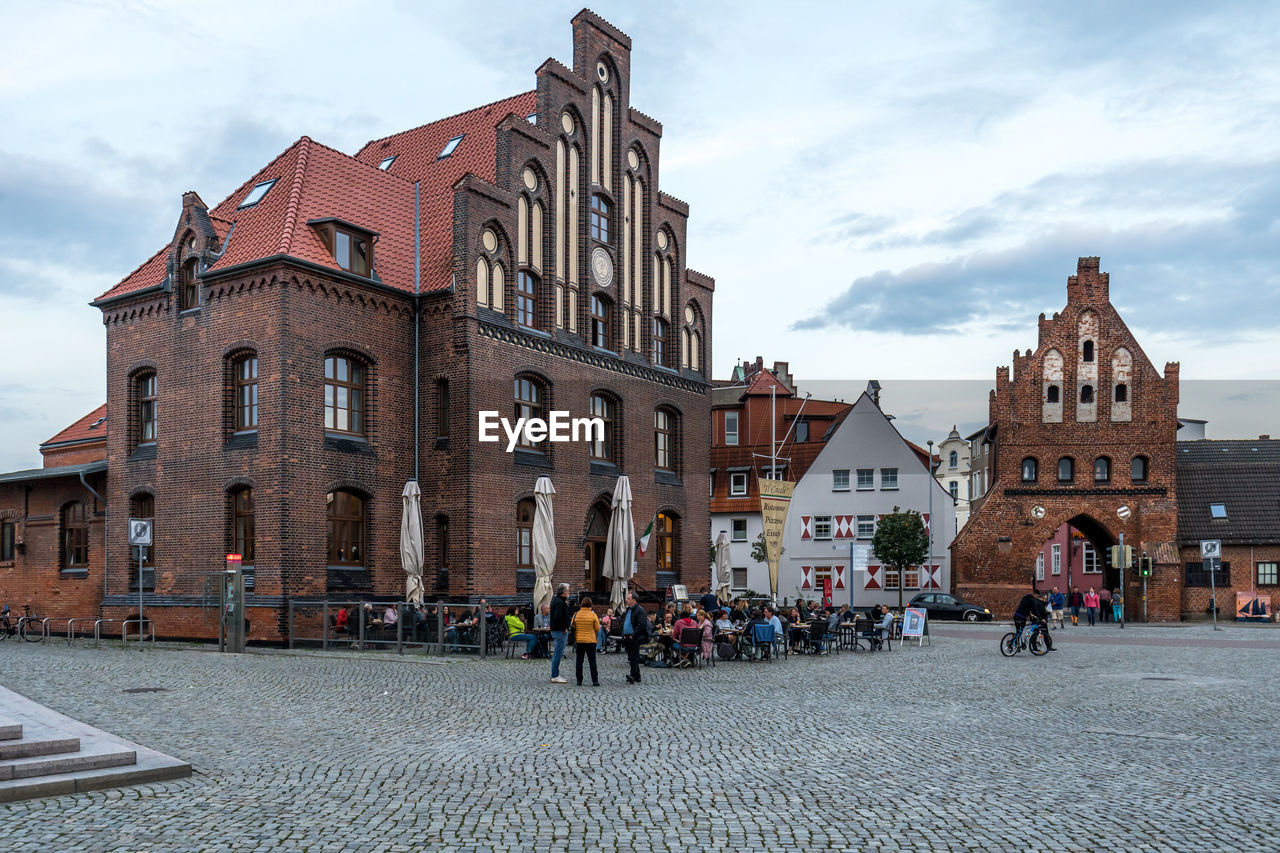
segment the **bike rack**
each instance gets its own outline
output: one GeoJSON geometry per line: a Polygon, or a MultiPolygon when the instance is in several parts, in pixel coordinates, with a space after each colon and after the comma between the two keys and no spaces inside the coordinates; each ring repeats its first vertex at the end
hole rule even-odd
{"type": "MultiPolygon", "coordinates": [[[[100,648],[101,630],[101,625],[108,623],[118,623],[122,621],[118,619],[99,619],[94,622],[94,630],[95,648],[100,648]]],[[[123,627],[122,629],[122,643],[123,641],[123,627]]]]}
{"type": "Polygon", "coordinates": [[[49,622],[52,617],[24,616],[19,618],[17,625],[17,633],[21,638],[24,626],[29,624],[33,625],[38,623],[41,627],[42,637],[36,642],[42,642],[49,637],[49,622]]]}
{"type": "Polygon", "coordinates": [[[127,628],[129,624],[135,624],[139,626],[139,642],[141,646],[147,638],[143,633],[143,623],[150,629],[150,639],[154,649],[155,643],[155,635],[153,622],[149,619],[129,619],[122,622],[122,648],[127,647],[127,628]]]}
{"type": "Polygon", "coordinates": [[[68,645],[73,645],[76,636],[74,627],[76,622],[89,623],[96,621],[91,617],[86,618],[82,617],[76,618],[71,618],[67,620],[67,639],[68,645]]]}

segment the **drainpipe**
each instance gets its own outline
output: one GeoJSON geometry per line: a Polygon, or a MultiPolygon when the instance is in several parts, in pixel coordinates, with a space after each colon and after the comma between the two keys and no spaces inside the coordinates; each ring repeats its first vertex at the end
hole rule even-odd
{"type": "Polygon", "coordinates": [[[105,507],[107,506],[107,501],[89,485],[83,472],[79,472],[79,477],[80,481],[85,488],[105,507]]]}
{"type": "Polygon", "coordinates": [[[413,389],[414,397],[413,456],[414,460],[413,478],[416,482],[419,478],[420,430],[420,317],[421,305],[420,282],[420,237],[419,202],[420,184],[415,181],[414,190],[414,307],[413,389]]]}

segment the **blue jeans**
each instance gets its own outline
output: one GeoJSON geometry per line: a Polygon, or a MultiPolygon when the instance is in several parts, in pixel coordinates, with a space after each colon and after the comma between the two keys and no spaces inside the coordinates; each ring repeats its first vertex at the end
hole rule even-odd
{"type": "Polygon", "coordinates": [[[560,665],[566,648],[567,638],[567,632],[563,631],[552,631],[551,636],[554,642],[551,677],[556,678],[560,676],[560,665]]]}
{"type": "Polygon", "coordinates": [[[597,634],[597,650],[602,653],[606,651],[607,647],[607,633],[602,627],[597,634]]]}
{"type": "Polygon", "coordinates": [[[1113,602],[1112,606],[1113,612],[1113,618],[1116,623],[1121,623],[1123,620],[1123,603],[1117,603],[1113,602]]]}
{"type": "Polygon", "coordinates": [[[509,636],[510,641],[525,641],[527,646],[525,654],[532,655],[538,641],[537,636],[532,634],[524,633],[509,636]]]}

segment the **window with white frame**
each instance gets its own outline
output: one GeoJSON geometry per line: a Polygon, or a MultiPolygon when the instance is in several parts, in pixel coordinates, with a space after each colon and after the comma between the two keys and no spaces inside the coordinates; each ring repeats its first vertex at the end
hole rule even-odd
{"type": "Polygon", "coordinates": [[[747,518],[734,518],[732,521],[732,529],[731,540],[737,542],[744,542],[747,538],[747,518]]]}
{"type": "Polygon", "coordinates": [[[830,516],[815,516],[813,520],[813,535],[815,540],[830,540],[832,537],[832,522],[830,516]]]}
{"type": "Polygon", "coordinates": [[[958,489],[959,485],[958,481],[953,480],[949,482],[949,493],[953,501],[958,499],[958,489]]]}
{"type": "Polygon", "coordinates": [[[850,488],[850,471],[847,469],[835,469],[833,472],[833,491],[848,491],[850,488]]]}
{"type": "Polygon", "coordinates": [[[1257,563],[1257,585],[1265,585],[1269,586],[1280,585],[1280,563],[1273,561],[1257,563]]]}
{"type": "Polygon", "coordinates": [[[888,490],[898,488],[898,468],[881,468],[881,489],[888,490]]]}
{"type": "Polygon", "coordinates": [[[1082,546],[1083,568],[1083,572],[1087,574],[1099,574],[1102,570],[1098,557],[1097,552],[1092,543],[1085,541],[1082,546]]]}
{"type": "Polygon", "coordinates": [[[745,496],[747,493],[747,472],[731,472],[730,491],[730,497],[745,496]]]}
{"type": "Polygon", "coordinates": [[[876,520],[874,515],[859,515],[857,518],[857,538],[862,539],[869,539],[874,536],[876,524],[876,520]]]}
{"type": "Polygon", "coordinates": [[[1051,573],[1056,576],[1061,574],[1061,544],[1053,544],[1051,547],[1051,573]]]}
{"type": "Polygon", "coordinates": [[[736,446],[739,442],[739,416],[737,411],[727,411],[725,414],[725,444],[731,446],[736,446]]]}
{"type": "Polygon", "coordinates": [[[1044,556],[1042,551],[1041,553],[1037,555],[1035,572],[1037,581],[1044,581],[1044,556]]]}
{"type": "Polygon", "coordinates": [[[857,469],[857,490],[872,490],[875,488],[874,469],[857,469]]]}

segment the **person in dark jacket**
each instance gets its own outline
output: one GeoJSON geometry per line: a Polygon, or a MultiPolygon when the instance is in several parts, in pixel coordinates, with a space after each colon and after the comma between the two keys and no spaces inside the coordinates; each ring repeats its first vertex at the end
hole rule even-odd
{"type": "Polygon", "coordinates": [[[629,673],[626,680],[630,684],[638,684],[641,680],[639,665],[639,648],[649,638],[650,628],[648,617],[643,608],[639,605],[633,591],[626,594],[626,608],[623,618],[623,636],[628,655],[629,673]]]}
{"type": "Polygon", "coordinates": [[[550,634],[554,643],[550,683],[565,684],[568,680],[560,675],[560,665],[565,653],[568,632],[572,618],[568,603],[568,596],[569,586],[566,582],[558,586],[556,595],[552,598],[550,616],[550,634]]]}
{"type": "Polygon", "coordinates": [[[1039,591],[1034,591],[1024,595],[1020,601],[1013,615],[1014,629],[1016,633],[1023,630],[1029,618],[1042,623],[1044,628],[1041,634],[1048,650],[1053,652],[1054,648],[1048,628],[1048,612],[1043,599],[1039,591]]]}
{"type": "Polygon", "coordinates": [[[720,607],[719,602],[714,592],[711,592],[709,588],[704,588],[704,593],[699,600],[700,608],[710,613],[714,612],[720,607]]]}
{"type": "Polygon", "coordinates": [[[1071,619],[1073,626],[1078,626],[1079,622],[1080,609],[1084,606],[1083,596],[1078,586],[1073,586],[1067,598],[1067,603],[1071,613],[1071,619]]]}

